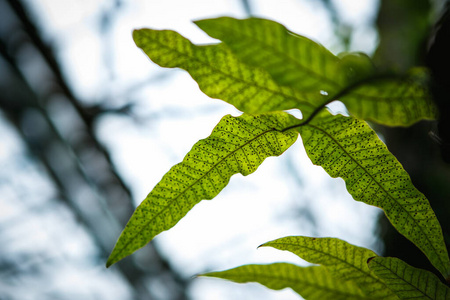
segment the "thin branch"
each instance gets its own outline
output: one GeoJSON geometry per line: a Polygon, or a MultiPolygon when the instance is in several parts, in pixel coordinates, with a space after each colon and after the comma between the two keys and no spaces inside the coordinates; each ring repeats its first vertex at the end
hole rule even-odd
{"type": "Polygon", "coordinates": [[[389,73],[385,74],[378,74],[355,82],[349,85],[338,92],[334,95],[329,97],[326,101],[319,105],[311,114],[307,119],[300,123],[285,128],[280,131],[284,132],[288,130],[300,127],[306,125],[311,122],[318,113],[330,103],[339,99],[353,91],[356,88],[362,85],[375,81],[385,79],[397,79],[402,78],[402,76],[389,73]]]}

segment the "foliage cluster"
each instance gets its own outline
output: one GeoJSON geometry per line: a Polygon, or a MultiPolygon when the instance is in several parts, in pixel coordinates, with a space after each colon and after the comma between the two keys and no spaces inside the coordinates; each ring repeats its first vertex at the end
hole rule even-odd
{"type": "MultiPolygon", "coordinates": [[[[437,112],[427,87],[428,73],[426,69],[414,69],[405,74],[380,74],[367,56],[361,53],[346,53],[336,56],[317,43],[291,32],[277,22],[256,18],[241,20],[224,17],[195,22],[201,29],[222,43],[210,45],[195,45],[174,31],[144,29],[133,31],[136,44],[160,67],[185,69],[191,75],[204,93],[212,98],[222,99],[243,112],[239,117],[224,116],[208,137],[197,142],[181,162],[172,167],[137,208],[123,231],[108,260],[108,267],[145,245],[158,234],[172,227],[202,200],[214,198],[228,183],[233,173],[250,174],[269,156],[279,156],[295,142],[300,135],[307,153],[313,163],[322,167],[330,176],[343,178],[348,191],[354,199],[381,208],[395,228],[417,246],[447,281],[450,277],[450,262],[440,225],[426,197],[414,187],[407,173],[366,121],[389,126],[409,126],[421,120],[434,120],[437,112]],[[325,107],[335,99],[344,103],[351,116],[333,115],[325,107]],[[299,109],[304,117],[300,120],[285,111],[291,109],[299,109]]],[[[262,245],[292,252],[317,266],[303,267],[285,263],[266,265],[247,265],[226,271],[204,274],[240,282],[258,282],[272,289],[289,287],[307,299],[450,299],[449,288],[435,275],[427,271],[415,268],[396,258],[377,256],[373,251],[352,245],[340,239],[291,236],[268,242],[262,245]]]]}

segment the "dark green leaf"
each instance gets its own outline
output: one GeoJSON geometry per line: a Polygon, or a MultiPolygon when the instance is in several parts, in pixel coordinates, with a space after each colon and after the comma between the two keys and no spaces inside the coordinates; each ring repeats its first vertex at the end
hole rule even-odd
{"type": "Polygon", "coordinates": [[[340,70],[345,79],[346,85],[349,86],[357,82],[364,80],[373,76],[375,72],[375,68],[370,58],[366,54],[359,52],[345,52],[340,54],[337,56],[341,59],[340,64],[340,70]]]}

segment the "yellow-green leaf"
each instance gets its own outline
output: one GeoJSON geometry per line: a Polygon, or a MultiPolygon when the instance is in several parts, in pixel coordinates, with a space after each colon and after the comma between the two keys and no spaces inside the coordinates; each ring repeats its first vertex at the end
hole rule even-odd
{"type": "Polygon", "coordinates": [[[280,250],[284,250],[292,252],[308,262],[325,266],[334,277],[355,283],[367,296],[380,299],[398,299],[386,286],[381,280],[374,275],[367,265],[367,260],[372,257],[377,256],[374,252],[366,248],[358,247],[336,238],[315,238],[300,236],[290,236],[265,243],[261,246],[269,246],[280,250]]]}
{"type": "Polygon", "coordinates": [[[203,199],[212,199],[227,185],[231,176],[237,173],[247,175],[255,171],[266,157],[280,155],[295,142],[298,136],[296,131],[289,131],[281,132],[279,131],[297,120],[292,115],[282,112],[259,115],[243,115],[239,117],[226,116],[222,118],[209,137],[196,143],[186,156],[182,162],[172,167],[137,208],[123,231],[108,260],[107,266],[111,265],[144,246],[158,234],[173,227],[190,209],[203,199]]]}
{"type": "Polygon", "coordinates": [[[329,273],[323,266],[302,267],[286,263],[276,263],[267,265],[246,265],[232,269],[219,272],[214,272],[205,274],[201,276],[215,277],[225,279],[239,283],[257,282],[271,289],[278,290],[286,288],[290,288],[306,299],[315,300],[331,299],[335,300],[360,299],[371,299],[363,294],[354,283],[343,281],[333,277],[329,273]]]}
{"type": "Polygon", "coordinates": [[[342,177],[346,183],[347,189],[355,200],[382,208],[395,228],[422,250],[435,267],[447,278],[450,273],[450,263],[441,228],[439,223],[427,199],[413,185],[408,174],[366,122],[354,118],[350,118],[339,115],[333,116],[327,112],[325,112],[306,125],[298,128],[308,155],[314,164],[322,166],[331,177],[342,177]]]}
{"type": "Polygon", "coordinates": [[[221,40],[229,46],[233,51],[244,63],[267,70],[272,76],[276,82],[282,85],[295,87],[301,91],[321,91],[333,94],[342,88],[344,83],[339,64],[340,60],[323,46],[303,36],[293,33],[277,22],[258,18],[252,18],[241,20],[228,17],[203,20],[194,22],[210,36],[221,40]]]}
{"type": "Polygon", "coordinates": [[[437,118],[437,109],[425,82],[423,82],[423,78],[426,74],[425,70],[415,70],[413,74],[405,78],[386,77],[367,81],[357,85],[338,99],[346,105],[351,115],[363,119],[390,126],[409,126],[421,120],[432,120],[437,118]]]}
{"type": "MultiPolygon", "coordinates": [[[[291,32],[282,25],[273,21],[257,18],[252,18],[241,20],[228,17],[200,20],[195,22],[199,27],[212,37],[222,40],[233,52],[240,59],[245,63],[252,66],[265,69],[279,85],[293,87],[302,92],[320,92],[325,96],[307,98],[312,105],[316,107],[335,100],[340,100],[345,103],[350,113],[359,118],[372,121],[391,126],[407,126],[424,119],[435,119],[437,111],[423,80],[424,70],[419,71],[415,70],[413,75],[405,79],[399,76],[380,79],[369,57],[361,53],[347,53],[338,58],[321,45],[305,37],[291,32]]],[[[296,107],[302,108],[303,103],[296,107]]]]}
{"type": "Polygon", "coordinates": [[[382,279],[391,290],[395,292],[400,299],[425,299],[446,300],[450,300],[450,289],[444,284],[431,272],[413,267],[399,259],[388,257],[375,257],[368,262],[369,267],[378,277],[382,279]]]}
{"type": "Polygon", "coordinates": [[[195,45],[175,31],[142,29],[133,31],[134,42],[148,55],[151,60],[162,67],[185,69],[199,85],[200,89],[207,95],[213,98],[221,99],[233,105],[238,109],[247,113],[259,113],[296,108],[311,109],[310,99],[320,99],[324,97],[317,92],[304,93],[289,87],[279,87],[265,70],[248,66],[240,62],[225,45],[221,44],[200,46],[195,45]]]}

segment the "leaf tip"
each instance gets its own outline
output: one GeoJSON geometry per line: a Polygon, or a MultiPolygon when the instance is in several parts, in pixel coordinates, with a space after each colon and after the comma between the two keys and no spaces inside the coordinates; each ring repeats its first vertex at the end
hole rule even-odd
{"type": "Polygon", "coordinates": [[[108,268],[110,267],[122,259],[123,257],[117,255],[116,251],[116,248],[114,248],[107,260],[106,264],[106,268],[108,268]]]}
{"type": "Polygon", "coordinates": [[[134,29],[132,32],[132,37],[135,42],[136,42],[137,38],[138,38],[139,34],[142,29],[134,29]]]}
{"type": "Polygon", "coordinates": [[[193,20],[192,22],[198,26],[199,26],[199,23],[203,23],[201,22],[205,20],[202,19],[197,19],[199,20],[193,20]]]}
{"type": "Polygon", "coordinates": [[[372,256],[374,257],[370,257],[367,259],[367,263],[368,265],[371,261],[371,260],[375,258],[377,256],[372,256]]]}
{"type": "Polygon", "coordinates": [[[134,29],[132,32],[132,38],[138,48],[142,48],[144,44],[143,43],[143,37],[145,37],[146,31],[148,34],[149,30],[150,29],[145,28],[141,28],[139,29],[134,29]]]}
{"type": "Polygon", "coordinates": [[[132,38],[137,47],[139,47],[138,36],[138,30],[136,29],[134,30],[133,30],[132,34],[132,38]]]}
{"type": "Polygon", "coordinates": [[[106,263],[106,268],[108,268],[114,264],[116,262],[112,259],[110,258],[112,257],[109,257],[106,263]]]}
{"type": "Polygon", "coordinates": [[[258,246],[257,249],[262,248],[260,247],[265,247],[269,246],[268,243],[270,242],[265,242],[267,243],[264,243],[258,246]]]}

